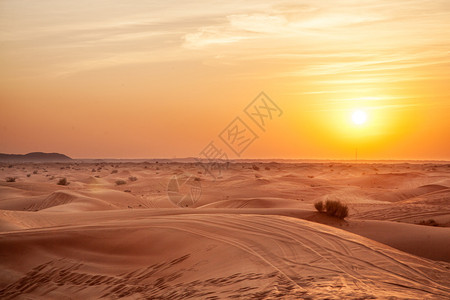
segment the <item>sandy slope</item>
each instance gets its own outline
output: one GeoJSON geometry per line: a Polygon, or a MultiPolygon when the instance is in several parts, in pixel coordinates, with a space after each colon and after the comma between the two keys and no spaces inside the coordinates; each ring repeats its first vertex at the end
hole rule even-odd
{"type": "Polygon", "coordinates": [[[450,263],[450,220],[450,165],[410,164],[251,164],[232,164],[219,180],[213,180],[193,164],[126,164],[27,164],[12,166],[0,165],[0,177],[17,176],[16,182],[0,182],[0,298],[115,298],[127,296],[131,298],[182,299],[250,298],[259,299],[277,298],[371,298],[444,299],[450,297],[450,263]],[[186,174],[196,176],[201,184],[201,198],[190,208],[177,208],[166,191],[171,178],[186,174]],[[315,200],[339,199],[350,206],[350,217],[343,221],[317,214],[312,207],[315,200]],[[440,227],[414,225],[430,219],[436,220],[440,227]],[[55,185],[60,177],[66,177],[71,183],[67,186],[55,185]],[[115,184],[118,179],[126,181],[124,185],[115,184]]]}
{"type": "Polygon", "coordinates": [[[0,239],[0,254],[4,259],[2,265],[2,281],[6,286],[1,292],[4,297],[29,294],[41,297],[62,297],[66,294],[95,297],[119,297],[133,294],[142,297],[165,297],[175,299],[188,297],[276,297],[280,296],[303,297],[325,297],[338,299],[344,297],[385,297],[392,296],[422,299],[426,297],[450,297],[450,265],[418,258],[338,229],[301,220],[280,216],[184,214],[178,215],[153,217],[136,220],[116,220],[104,224],[28,230],[3,234],[0,239]]]}

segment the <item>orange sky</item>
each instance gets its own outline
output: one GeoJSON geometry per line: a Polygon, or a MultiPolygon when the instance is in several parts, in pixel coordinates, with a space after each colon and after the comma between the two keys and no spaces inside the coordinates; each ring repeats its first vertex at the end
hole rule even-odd
{"type": "Polygon", "coordinates": [[[356,146],[361,159],[450,159],[450,37],[450,1],[338,1],[283,1],[206,1],[196,1],[195,5],[183,1],[40,1],[6,0],[0,2],[0,153],[25,153],[35,151],[60,152],[76,158],[166,158],[196,156],[212,140],[233,158],[237,157],[217,136],[238,115],[259,137],[241,154],[241,158],[308,158],[353,159],[356,146]],[[265,91],[284,112],[269,122],[264,133],[242,111],[261,91],[265,91]],[[358,108],[368,114],[368,121],[359,127],[351,122],[351,113],[358,108]]]}

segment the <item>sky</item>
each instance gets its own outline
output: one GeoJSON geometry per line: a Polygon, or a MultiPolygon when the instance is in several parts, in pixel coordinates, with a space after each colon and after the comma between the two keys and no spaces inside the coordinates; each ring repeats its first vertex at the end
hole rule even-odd
{"type": "Polygon", "coordinates": [[[232,1],[131,1],[0,0],[0,153],[59,152],[77,158],[180,158],[222,153],[231,158],[355,159],[356,148],[360,159],[425,159],[450,160],[450,4],[449,0],[373,1],[232,1]],[[359,125],[352,122],[352,112],[362,110],[367,116],[366,123],[359,125]]]}

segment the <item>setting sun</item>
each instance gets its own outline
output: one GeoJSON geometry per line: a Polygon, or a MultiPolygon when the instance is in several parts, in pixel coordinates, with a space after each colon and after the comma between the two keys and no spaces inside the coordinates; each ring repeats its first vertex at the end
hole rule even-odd
{"type": "Polygon", "coordinates": [[[352,120],[356,125],[360,125],[364,124],[367,120],[367,115],[364,111],[360,110],[357,110],[353,112],[352,116],[352,120]]]}

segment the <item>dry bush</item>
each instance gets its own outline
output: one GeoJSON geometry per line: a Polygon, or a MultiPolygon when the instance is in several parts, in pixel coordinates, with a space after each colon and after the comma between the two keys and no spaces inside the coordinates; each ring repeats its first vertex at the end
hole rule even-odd
{"type": "Polygon", "coordinates": [[[314,206],[318,212],[325,212],[327,215],[332,216],[343,219],[348,216],[348,206],[344,204],[343,205],[340,201],[328,200],[325,203],[325,204],[321,201],[315,202],[314,206]]]}
{"type": "Polygon", "coordinates": [[[324,206],[322,201],[319,201],[315,203],[314,206],[318,212],[323,212],[324,206]]]}
{"type": "Polygon", "coordinates": [[[343,205],[340,201],[328,200],[327,200],[325,204],[325,208],[326,212],[328,215],[337,217],[343,219],[348,216],[348,206],[344,204],[343,205]]]}
{"type": "Polygon", "coordinates": [[[137,181],[137,177],[131,176],[128,178],[130,182],[131,180],[132,182],[137,181]]]}
{"type": "Polygon", "coordinates": [[[253,170],[258,171],[261,169],[255,164],[253,164],[252,167],[253,170]]]}
{"type": "Polygon", "coordinates": [[[126,184],[126,181],[122,180],[116,180],[115,184],[116,182],[116,185],[122,185],[126,184]]]}
{"type": "Polygon", "coordinates": [[[15,182],[16,180],[16,178],[14,177],[7,177],[6,180],[6,182],[15,182]]]}
{"type": "Polygon", "coordinates": [[[65,186],[69,184],[69,183],[65,177],[60,179],[59,180],[57,183],[57,185],[61,185],[65,186]]]}

